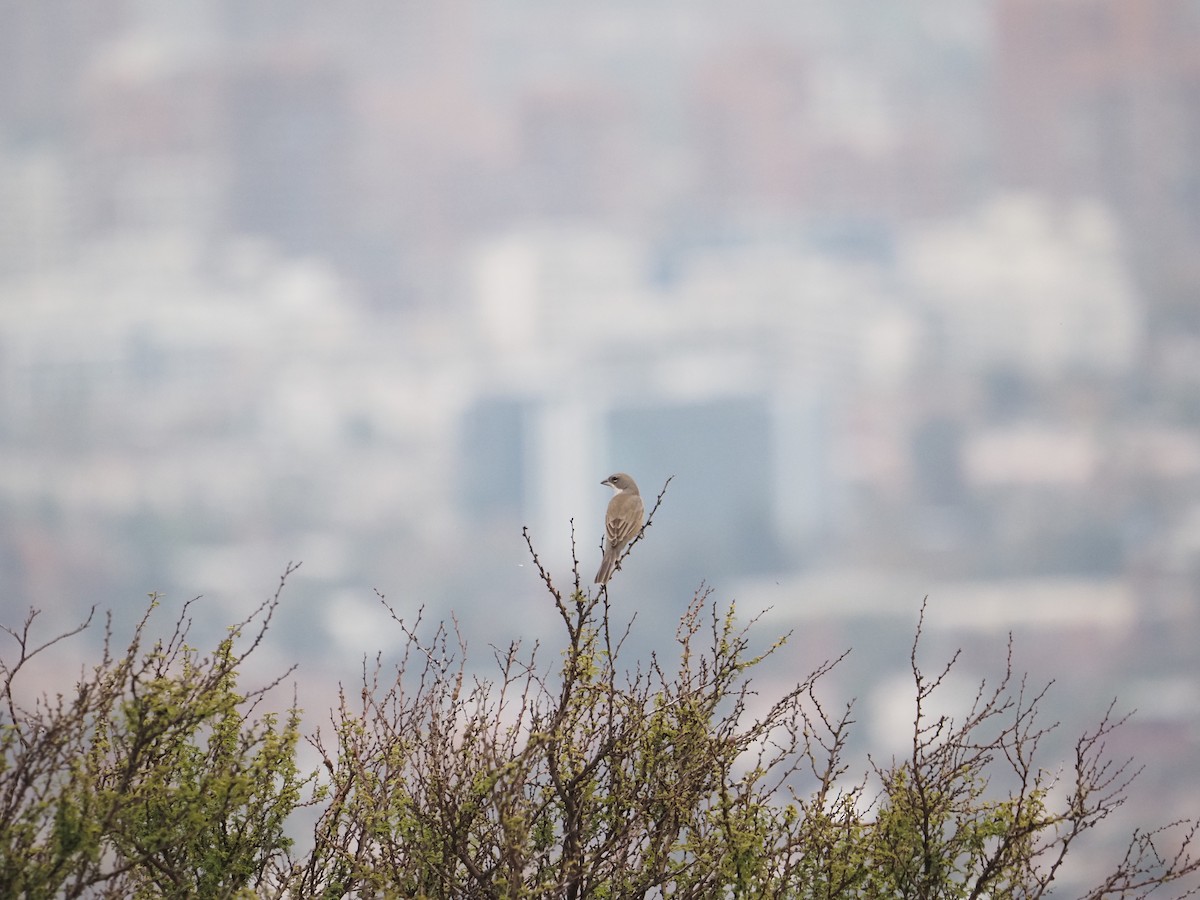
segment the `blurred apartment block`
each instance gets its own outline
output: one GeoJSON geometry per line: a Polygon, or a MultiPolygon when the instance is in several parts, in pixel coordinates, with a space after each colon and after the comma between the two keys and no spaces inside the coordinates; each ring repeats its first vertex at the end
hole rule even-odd
{"type": "Polygon", "coordinates": [[[1133,264],[1153,316],[1187,321],[1194,330],[1200,309],[1196,301],[1200,262],[1194,249],[1200,241],[1200,92],[1200,10],[1191,0],[1150,0],[1134,3],[1112,0],[1078,3],[1067,0],[1002,0],[998,4],[996,41],[1001,173],[1007,181],[1052,197],[1087,196],[1098,198],[1115,210],[1129,237],[1133,264]]]}

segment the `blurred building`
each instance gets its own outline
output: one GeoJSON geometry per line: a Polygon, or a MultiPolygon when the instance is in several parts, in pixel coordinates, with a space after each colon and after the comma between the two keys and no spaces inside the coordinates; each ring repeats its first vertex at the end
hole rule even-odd
{"type": "Polygon", "coordinates": [[[61,140],[67,133],[80,104],[80,92],[94,48],[100,43],[127,28],[133,16],[128,0],[46,0],[36,3],[5,3],[0,13],[0,143],[32,143],[61,140]]]}
{"type": "Polygon", "coordinates": [[[692,114],[699,159],[698,193],[709,202],[708,215],[728,215],[732,210],[759,209],[777,213],[799,208],[811,192],[814,175],[810,158],[817,140],[809,100],[811,71],[804,54],[797,47],[782,42],[735,46],[702,62],[694,78],[692,114]]]}
{"type": "Polygon", "coordinates": [[[639,162],[633,149],[631,113],[627,99],[618,91],[598,86],[556,84],[529,90],[519,101],[516,116],[520,201],[532,215],[546,217],[579,216],[604,219],[617,213],[628,203],[639,162]]]}
{"type": "Polygon", "coordinates": [[[1200,323],[1200,307],[1194,302],[1200,282],[1200,257],[1194,251],[1200,240],[1200,140],[1200,7],[1191,0],[1090,0],[999,0],[997,11],[997,62],[1000,139],[997,151],[1007,182],[1055,197],[1100,197],[1115,209],[1130,237],[1136,273],[1157,313],[1200,323]]]}
{"type": "Polygon", "coordinates": [[[350,132],[350,111],[346,78],[338,66],[319,55],[283,50],[265,62],[239,68],[230,79],[225,106],[229,118],[224,132],[228,141],[227,163],[230,168],[227,224],[234,232],[271,236],[288,252],[299,255],[338,252],[347,221],[350,132]]]}
{"type": "Polygon", "coordinates": [[[1033,194],[1000,195],[968,213],[940,221],[915,224],[906,229],[899,243],[898,262],[916,302],[927,314],[928,348],[932,360],[966,374],[1008,369],[1050,383],[1073,373],[1113,378],[1127,374],[1138,362],[1145,331],[1143,300],[1125,261],[1125,238],[1107,207],[1095,202],[1052,200],[1033,194]]]}

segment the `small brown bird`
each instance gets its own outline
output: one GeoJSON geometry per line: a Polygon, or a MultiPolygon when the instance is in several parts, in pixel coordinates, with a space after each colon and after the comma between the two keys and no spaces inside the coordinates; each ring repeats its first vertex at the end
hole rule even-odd
{"type": "Polygon", "coordinates": [[[605,522],[606,536],[602,561],[594,582],[602,585],[608,582],[621,551],[641,530],[644,517],[644,505],[636,483],[627,473],[615,473],[600,483],[613,487],[614,494],[608,504],[605,522]]]}

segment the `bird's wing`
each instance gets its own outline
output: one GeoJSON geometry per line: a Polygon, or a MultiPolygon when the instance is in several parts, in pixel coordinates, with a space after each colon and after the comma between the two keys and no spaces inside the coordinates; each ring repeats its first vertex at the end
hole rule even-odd
{"type": "Polygon", "coordinates": [[[612,545],[621,546],[633,539],[641,528],[644,515],[644,505],[639,495],[617,495],[610,503],[606,523],[607,537],[612,545]]]}

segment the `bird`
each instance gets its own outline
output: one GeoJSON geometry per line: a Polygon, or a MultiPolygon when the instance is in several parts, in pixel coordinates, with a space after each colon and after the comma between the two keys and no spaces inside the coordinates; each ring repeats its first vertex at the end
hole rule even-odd
{"type": "Polygon", "coordinates": [[[605,520],[605,536],[603,558],[594,580],[596,584],[605,585],[609,581],[621,550],[641,531],[644,515],[644,505],[635,481],[628,474],[617,472],[600,483],[612,487],[614,493],[608,504],[605,520]]]}

